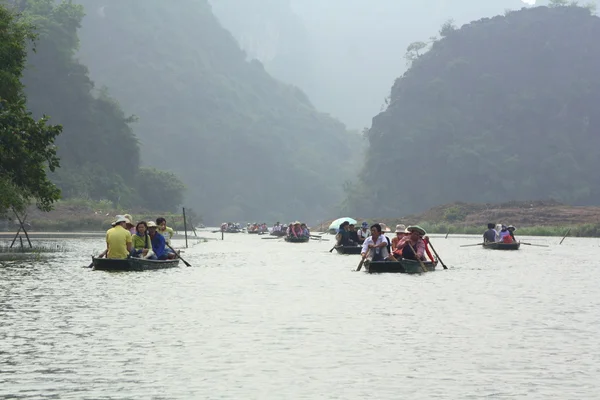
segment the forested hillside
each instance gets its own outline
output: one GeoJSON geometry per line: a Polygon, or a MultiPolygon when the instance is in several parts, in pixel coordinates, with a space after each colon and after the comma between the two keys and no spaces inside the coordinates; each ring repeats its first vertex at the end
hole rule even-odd
{"type": "Polygon", "coordinates": [[[404,51],[411,42],[437,36],[439,28],[447,19],[454,19],[459,26],[470,21],[503,13],[505,9],[519,9],[527,5],[520,0],[463,0],[459,1],[439,0],[264,0],[211,0],[216,14],[227,29],[231,31],[251,57],[259,59],[275,77],[296,85],[307,92],[318,109],[329,112],[355,130],[369,126],[372,116],[380,112],[393,80],[405,70],[404,51]]]}
{"type": "Polygon", "coordinates": [[[23,78],[28,107],[35,116],[49,115],[52,123],[62,124],[63,130],[56,140],[60,166],[50,177],[61,188],[63,198],[81,198],[95,200],[109,200],[117,206],[163,210],[173,209],[182,202],[183,186],[174,175],[151,170],[139,171],[140,154],[138,141],[129,124],[135,119],[126,115],[115,100],[111,98],[105,90],[96,90],[86,67],[74,57],[79,45],[78,33],[84,14],[83,7],[66,2],[57,3],[52,0],[29,0],[18,2],[6,2],[14,12],[20,12],[19,19],[31,25],[36,33],[35,49],[28,52],[27,66],[23,78]],[[161,179],[172,189],[170,198],[160,203],[143,196],[143,189],[161,179]]]}
{"type": "Polygon", "coordinates": [[[592,15],[588,9],[572,6],[530,8],[474,22],[457,29],[447,28],[442,39],[435,42],[429,51],[417,57],[410,69],[393,84],[388,108],[375,118],[368,134],[370,145],[367,162],[356,190],[351,190],[350,209],[361,215],[389,215],[419,211],[435,205],[454,201],[485,202],[550,198],[575,204],[598,204],[600,200],[600,178],[596,172],[600,166],[600,118],[597,109],[600,99],[600,19],[592,15]]]}
{"type": "Polygon", "coordinates": [[[154,0],[106,1],[80,0],[87,12],[81,32],[81,58],[90,68],[92,78],[106,86],[125,108],[140,118],[133,128],[142,143],[142,163],[152,163],[177,173],[189,187],[188,204],[202,213],[209,222],[245,219],[306,218],[319,216],[341,199],[343,181],[354,175],[358,165],[347,156],[356,154],[361,137],[348,134],[341,123],[315,110],[307,97],[301,90],[273,79],[258,61],[248,62],[244,53],[230,34],[220,26],[206,0],[182,0],[175,2],[154,0]]]}

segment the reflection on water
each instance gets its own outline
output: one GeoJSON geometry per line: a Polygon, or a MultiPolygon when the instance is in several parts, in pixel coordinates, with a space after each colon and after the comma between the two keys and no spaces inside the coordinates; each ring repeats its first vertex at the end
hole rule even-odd
{"type": "Polygon", "coordinates": [[[600,272],[598,239],[568,239],[558,247],[559,238],[530,238],[529,243],[552,244],[549,248],[525,246],[517,252],[492,251],[474,247],[460,248],[460,244],[477,243],[477,237],[433,238],[432,242],[450,269],[417,276],[354,273],[360,257],[328,253],[333,241],[292,244],[241,233],[192,247],[183,254],[194,267],[134,273],[107,273],[81,268],[90,262],[89,254],[102,249],[102,238],[67,240],[68,253],[54,255],[42,263],[10,263],[0,268],[0,398],[123,399],[159,398],[284,399],[474,399],[478,398],[597,399],[600,395],[600,272]]]}

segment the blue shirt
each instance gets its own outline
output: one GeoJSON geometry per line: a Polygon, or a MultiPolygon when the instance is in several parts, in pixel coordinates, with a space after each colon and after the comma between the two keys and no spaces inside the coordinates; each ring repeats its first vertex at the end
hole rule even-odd
{"type": "Polygon", "coordinates": [[[154,236],[155,237],[151,238],[152,249],[156,256],[159,259],[167,254],[167,250],[165,245],[166,243],[164,236],[157,232],[154,236]]]}

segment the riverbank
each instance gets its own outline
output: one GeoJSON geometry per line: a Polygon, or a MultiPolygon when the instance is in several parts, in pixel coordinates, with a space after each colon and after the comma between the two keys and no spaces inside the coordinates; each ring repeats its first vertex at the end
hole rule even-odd
{"type": "MultiPolygon", "coordinates": [[[[511,225],[516,226],[518,235],[544,236],[564,236],[569,229],[569,236],[578,237],[600,237],[600,207],[583,207],[571,206],[552,201],[536,201],[518,202],[514,201],[505,203],[493,204],[455,203],[438,206],[420,214],[407,215],[402,217],[374,218],[356,219],[360,222],[366,221],[370,224],[376,222],[384,222],[392,231],[397,224],[411,225],[418,224],[430,233],[447,234],[481,234],[486,228],[488,223],[511,225]]],[[[334,219],[322,224],[328,226],[334,219]]]]}
{"type": "MultiPolygon", "coordinates": [[[[153,221],[158,217],[164,217],[167,221],[168,226],[176,230],[184,230],[183,217],[181,213],[148,212],[147,210],[129,210],[115,209],[110,202],[97,202],[75,199],[56,202],[53,210],[49,212],[43,212],[33,206],[27,210],[26,229],[33,232],[56,232],[60,233],[73,232],[106,232],[116,215],[126,213],[131,214],[135,221],[153,221]]],[[[17,219],[12,220],[0,221],[0,232],[16,232],[19,227],[17,219]]],[[[187,229],[191,232],[193,223],[198,217],[190,210],[186,209],[187,229]]]]}

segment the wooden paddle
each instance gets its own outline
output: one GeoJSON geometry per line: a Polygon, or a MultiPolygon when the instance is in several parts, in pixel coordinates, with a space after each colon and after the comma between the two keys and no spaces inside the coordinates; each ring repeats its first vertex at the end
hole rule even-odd
{"type": "Polygon", "coordinates": [[[420,258],[418,257],[417,253],[411,244],[409,240],[407,243],[413,252],[414,255],[417,260],[418,260],[421,267],[423,271],[423,272],[427,272],[427,269],[426,269],[424,264],[420,258]]]}
{"type": "Polygon", "coordinates": [[[364,263],[366,259],[369,252],[366,252],[364,258],[363,256],[358,266],[357,267],[356,271],[360,271],[361,270],[364,263]]]}
{"type": "Polygon", "coordinates": [[[549,245],[545,245],[533,244],[524,242],[520,242],[521,244],[534,246],[543,247],[550,247],[549,245]]]}
{"type": "MultiPolygon", "coordinates": [[[[106,250],[97,257],[95,258],[104,258],[107,254],[107,250],[106,250]]],[[[86,267],[88,268],[92,268],[93,266],[93,260],[92,263],[91,263],[86,267]]]]}
{"type": "Polygon", "coordinates": [[[191,264],[190,264],[179,255],[169,244],[166,244],[166,246],[172,250],[178,258],[182,260],[187,267],[191,267],[191,264]]]}
{"type": "Polygon", "coordinates": [[[560,242],[559,245],[562,244],[562,243],[568,235],[570,233],[571,229],[570,227],[567,232],[566,232],[564,236],[560,242]]]}
{"type": "Polygon", "coordinates": [[[267,240],[272,240],[281,239],[281,237],[263,237],[260,239],[267,240]]]}
{"type": "Polygon", "coordinates": [[[431,247],[435,255],[442,265],[444,269],[448,269],[448,268],[443,262],[439,256],[430,240],[429,239],[429,244],[431,247]]]}
{"type": "Polygon", "coordinates": [[[479,244],[474,244],[464,245],[458,246],[461,247],[465,247],[478,246],[487,244],[485,243],[477,243],[479,244]]]}

